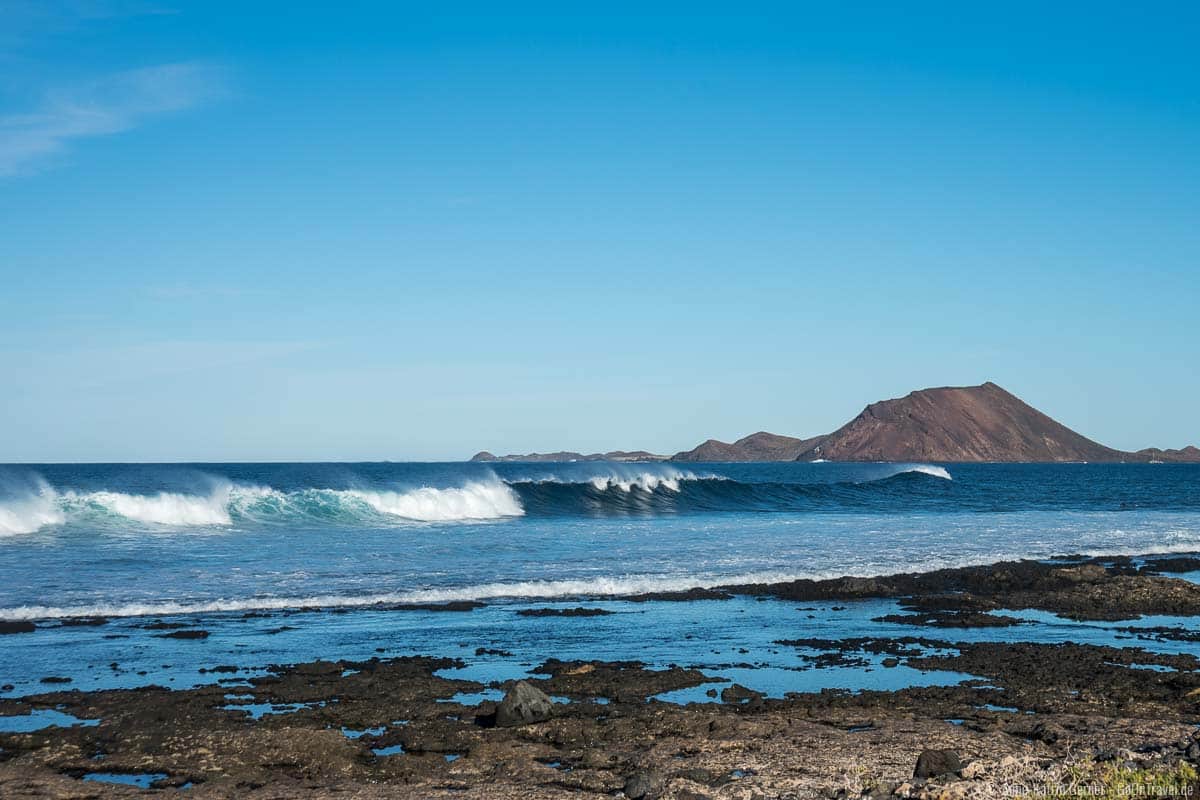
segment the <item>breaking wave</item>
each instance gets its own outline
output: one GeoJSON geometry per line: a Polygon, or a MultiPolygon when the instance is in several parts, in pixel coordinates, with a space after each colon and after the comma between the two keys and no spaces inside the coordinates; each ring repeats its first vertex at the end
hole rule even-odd
{"type": "Polygon", "coordinates": [[[524,511],[516,495],[508,486],[501,483],[472,483],[460,488],[439,489],[423,488],[407,492],[350,491],[342,494],[361,500],[377,512],[410,520],[427,521],[483,520],[524,515],[524,511]]]}
{"type": "Polygon", "coordinates": [[[32,533],[43,527],[60,524],[65,521],[65,515],[56,503],[56,496],[52,489],[42,481],[26,495],[0,504],[0,536],[32,533]]]}
{"type": "Polygon", "coordinates": [[[701,475],[673,470],[665,474],[649,473],[592,477],[575,481],[553,479],[514,481],[510,485],[518,493],[527,514],[539,516],[583,515],[598,516],[717,512],[793,512],[859,509],[899,495],[916,496],[924,492],[937,494],[937,484],[952,478],[944,468],[927,465],[905,465],[869,480],[813,483],[781,482],[743,482],[716,475],[701,475]]]}
{"type": "Polygon", "coordinates": [[[530,479],[505,481],[495,476],[454,487],[384,488],[308,488],[285,491],[271,487],[215,482],[204,492],[133,493],[110,490],[57,490],[43,482],[14,498],[0,499],[0,537],[32,533],[43,528],[85,522],[98,527],[128,525],[176,528],[218,528],[295,523],[353,525],[375,525],[495,520],[525,516],[607,516],[723,512],[788,512],[861,508],[897,494],[916,496],[931,491],[928,478],[951,479],[945,468],[911,464],[872,480],[810,483],[780,482],[743,482],[712,474],[700,474],[668,467],[649,470],[614,468],[611,472],[564,478],[553,474],[530,479]]]}
{"type": "Polygon", "coordinates": [[[916,473],[923,474],[948,480],[952,480],[952,477],[946,469],[940,466],[932,465],[919,464],[907,466],[895,474],[916,473]]]}
{"type": "Polygon", "coordinates": [[[139,522],[166,526],[227,525],[232,523],[229,508],[232,491],[231,487],[222,487],[207,497],[165,492],[152,495],[138,495],[107,491],[96,492],[82,495],[72,492],[64,495],[61,502],[65,508],[75,510],[88,510],[110,514],[139,522]]]}
{"type": "Polygon", "coordinates": [[[35,494],[0,502],[0,535],[29,534],[43,528],[82,520],[95,524],[130,522],[167,527],[218,527],[252,523],[293,522],[303,518],[311,521],[381,523],[392,521],[437,522],[496,519],[524,514],[517,495],[504,483],[471,483],[455,488],[420,488],[406,491],[315,489],[286,492],[267,487],[220,485],[207,494],[173,493],[135,494],[111,491],[79,492],[58,492],[47,486],[35,494]]]}

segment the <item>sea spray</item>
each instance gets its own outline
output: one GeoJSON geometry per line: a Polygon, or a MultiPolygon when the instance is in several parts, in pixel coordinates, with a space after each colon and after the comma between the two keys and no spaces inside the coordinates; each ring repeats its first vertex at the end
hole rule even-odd
{"type": "Polygon", "coordinates": [[[203,526],[228,525],[232,523],[228,507],[232,488],[226,485],[217,488],[207,496],[162,492],[151,495],[137,495],[106,491],[102,491],[81,495],[72,493],[65,496],[66,503],[101,509],[114,515],[138,522],[169,526],[203,526]]]}
{"type": "Polygon", "coordinates": [[[416,523],[446,523],[510,519],[525,516],[612,516],[728,512],[790,512],[848,510],[882,502],[896,494],[919,498],[924,480],[951,478],[945,468],[929,465],[893,465],[862,480],[805,482],[739,481],[714,473],[696,473],[668,467],[641,470],[611,464],[607,469],[502,480],[494,475],[455,486],[381,487],[361,486],[354,488],[299,488],[286,491],[269,486],[244,484],[210,478],[205,492],[167,491],[140,493],[111,489],[59,491],[42,481],[17,496],[0,501],[0,535],[23,534],[54,526],[85,524],[100,529],[128,530],[131,525],[164,528],[236,528],[298,524],[375,527],[416,523]]]}
{"type": "Polygon", "coordinates": [[[944,467],[926,464],[913,464],[909,465],[902,465],[900,469],[893,473],[893,475],[911,473],[923,474],[948,480],[952,480],[952,476],[944,467]]]}
{"type": "Polygon", "coordinates": [[[414,521],[440,522],[462,520],[482,520],[521,516],[524,511],[517,496],[510,487],[502,483],[480,483],[469,483],[462,488],[422,488],[405,492],[377,491],[350,491],[345,494],[362,500],[378,512],[414,521]]]}
{"type": "Polygon", "coordinates": [[[58,497],[52,488],[42,482],[35,489],[20,496],[0,501],[0,536],[8,536],[32,533],[44,527],[63,523],[66,517],[58,503],[58,497]]]}

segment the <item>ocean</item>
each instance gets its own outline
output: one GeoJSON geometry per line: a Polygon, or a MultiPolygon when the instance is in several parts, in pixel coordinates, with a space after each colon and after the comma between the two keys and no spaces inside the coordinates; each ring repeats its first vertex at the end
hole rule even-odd
{"type": "MultiPolygon", "coordinates": [[[[252,670],[314,658],[356,658],[407,653],[463,657],[467,674],[498,681],[526,671],[541,657],[628,658],[757,672],[738,679],[777,693],[830,686],[879,688],[931,679],[902,671],[803,671],[771,641],[803,635],[906,634],[912,631],[875,622],[896,604],[877,600],[837,611],[824,607],[800,615],[794,603],[741,598],[707,603],[632,603],[622,596],[700,586],[903,572],[1055,556],[1185,553],[1200,552],[1200,465],[1061,464],[1057,465],[785,463],[771,464],[576,463],[478,463],[23,465],[0,466],[0,620],[37,622],[36,632],[0,638],[0,681],[11,695],[34,692],[45,675],[66,675],[80,689],[160,683],[184,687],[213,680],[204,669],[228,661],[252,670]],[[527,617],[514,612],[533,607],[562,609],[582,604],[614,612],[593,618],[527,617]],[[167,637],[147,622],[201,628],[210,636],[196,642],[167,637]],[[476,600],[484,606],[456,613],[405,606],[476,600]],[[508,656],[474,655],[479,650],[503,650],[508,656]],[[106,625],[70,624],[99,616],[106,625]]],[[[1021,639],[1113,641],[1119,629],[1031,614],[1021,639]]],[[[1002,637],[1008,633],[990,629],[962,635],[1002,637]]]]}

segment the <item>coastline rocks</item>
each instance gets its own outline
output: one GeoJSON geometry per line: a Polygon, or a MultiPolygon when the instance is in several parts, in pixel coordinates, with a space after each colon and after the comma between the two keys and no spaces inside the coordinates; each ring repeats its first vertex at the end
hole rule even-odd
{"type": "Polygon", "coordinates": [[[551,659],[535,669],[534,673],[552,675],[550,679],[541,684],[546,692],[577,698],[605,698],[614,702],[628,702],[641,704],[658,695],[679,689],[688,688],[718,681],[698,670],[673,666],[666,669],[648,669],[638,662],[564,662],[551,659]]]}
{"type": "Polygon", "coordinates": [[[1182,573],[1196,571],[1200,571],[1200,558],[1187,556],[1159,558],[1144,565],[1137,571],[1142,574],[1165,573],[1182,573]]]}
{"type": "MultiPolygon", "coordinates": [[[[765,596],[792,602],[805,602],[875,598],[907,598],[901,607],[915,612],[983,612],[998,609],[1040,609],[1078,620],[1131,620],[1145,614],[1185,616],[1200,615],[1200,585],[1182,579],[1113,573],[1098,563],[1059,564],[1027,560],[973,567],[951,568],[922,573],[906,573],[871,578],[801,579],[782,583],[727,585],[714,590],[737,595],[765,596]]],[[[952,620],[958,622],[996,624],[979,614],[952,620]]]]}
{"type": "Polygon", "coordinates": [[[208,638],[210,634],[209,631],[201,629],[193,630],[177,630],[162,634],[157,634],[158,638],[166,638],[186,640],[200,640],[208,638]]]}
{"type": "Polygon", "coordinates": [[[1009,627],[1024,624],[1024,621],[1010,616],[969,611],[960,612],[934,612],[919,614],[891,614],[875,618],[871,621],[927,627],[948,628],[974,628],[1009,627]]]}
{"type": "Polygon", "coordinates": [[[727,600],[732,599],[733,595],[723,590],[695,587],[688,590],[651,592],[621,597],[620,599],[631,602],[689,602],[699,600],[727,600]]]}
{"type": "Polygon", "coordinates": [[[949,750],[926,749],[920,753],[914,770],[913,777],[919,779],[938,777],[949,774],[958,775],[962,769],[962,765],[956,752],[949,750]]]}
{"type": "Polygon", "coordinates": [[[605,609],[590,607],[578,607],[565,609],[547,608],[541,608],[521,609],[516,612],[518,616],[531,617],[586,617],[610,615],[616,613],[605,609]]]}
{"type": "Polygon", "coordinates": [[[624,783],[623,791],[626,797],[632,800],[651,800],[660,794],[664,781],[662,774],[652,770],[643,770],[630,775],[624,783]]]}
{"type": "MultiPolygon", "coordinates": [[[[998,672],[967,685],[914,687],[896,691],[814,691],[766,701],[752,714],[742,704],[647,702],[647,698],[679,685],[702,685],[709,676],[680,666],[658,671],[633,662],[552,661],[539,670],[553,678],[505,683],[511,699],[530,696],[568,695],[573,702],[555,705],[549,721],[497,728],[444,701],[456,693],[483,690],[485,685],[434,674],[465,662],[436,657],[313,662],[271,667],[271,674],[232,679],[246,688],[212,684],[178,691],[156,686],[98,691],[62,691],[12,698],[0,695],[0,714],[8,718],[51,707],[82,720],[103,720],[103,725],[54,727],[32,735],[0,733],[0,796],[81,797],[86,792],[137,794],[135,789],[100,790],[81,785],[77,776],[96,769],[167,774],[174,787],[193,780],[205,797],[402,797],[566,800],[583,796],[686,800],[819,797],[878,798],[893,794],[928,798],[1000,797],[1004,786],[1050,786],[1128,766],[1156,780],[1177,779],[1180,760],[1196,752],[1195,714],[1177,702],[1200,686],[1192,656],[1155,656],[1138,650],[1089,646],[1000,649],[962,643],[969,664],[992,664],[998,672]],[[257,720],[235,708],[271,704],[273,710],[257,720]],[[1177,670],[1167,673],[1122,665],[1160,662],[1177,670]],[[1093,697],[1107,695],[1121,702],[1098,705],[1093,697]],[[911,777],[919,760],[929,777],[911,777]]],[[[918,639],[853,641],[854,651],[913,659],[918,639]]],[[[731,700],[754,692],[721,678],[731,700]]],[[[485,701],[478,707],[494,720],[497,703],[485,701]]],[[[837,644],[813,639],[813,647],[837,644]]]]}
{"type": "Polygon", "coordinates": [[[512,727],[546,721],[553,715],[553,702],[544,692],[525,681],[520,681],[509,691],[498,705],[496,710],[495,725],[499,727],[512,727]]]}
{"type": "Polygon", "coordinates": [[[754,707],[761,707],[763,695],[759,692],[750,689],[739,684],[734,683],[730,686],[723,689],[720,693],[721,702],[738,705],[746,705],[754,707]]]}
{"type": "Polygon", "coordinates": [[[456,600],[439,603],[413,603],[388,606],[385,610],[396,611],[456,612],[469,612],[487,606],[483,602],[468,600],[456,600]]]}
{"type": "Polygon", "coordinates": [[[25,621],[0,621],[0,635],[24,633],[32,632],[36,630],[34,623],[25,621]]]}

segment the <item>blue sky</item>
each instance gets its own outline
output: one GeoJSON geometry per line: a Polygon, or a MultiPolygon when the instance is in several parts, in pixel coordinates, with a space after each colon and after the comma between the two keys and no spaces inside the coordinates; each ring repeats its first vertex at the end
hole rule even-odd
{"type": "Polygon", "coordinates": [[[488,450],[645,448],[669,452],[762,429],[807,436],[837,428],[869,402],[921,387],[993,380],[1088,436],[1125,449],[1199,442],[1200,350],[1200,13],[1189,3],[828,4],[605,4],[567,12],[562,4],[261,3],[0,2],[0,461],[340,459],[453,459],[488,450]]]}

